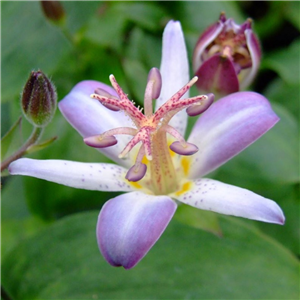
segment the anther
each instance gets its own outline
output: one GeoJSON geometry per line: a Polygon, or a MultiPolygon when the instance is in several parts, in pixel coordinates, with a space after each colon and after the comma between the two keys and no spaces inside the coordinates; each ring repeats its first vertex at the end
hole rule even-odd
{"type": "Polygon", "coordinates": [[[97,136],[92,136],[84,138],[84,142],[89,146],[97,148],[104,148],[112,146],[116,144],[117,144],[117,139],[113,136],[107,136],[103,137],[100,135],[95,135],[97,136]]]}
{"type": "Polygon", "coordinates": [[[199,150],[197,146],[191,143],[186,142],[184,143],[178,142],[180,141],[175,141],[170,145],[170,149],[174,152],[178,154],[187,156],[195,154],[198,150],[199,150]]]}
{"type": "Polygon", "coordinates": [[[136,182],[137,181],[141,180],[145,175],[147,170],[147,166],[145,164],[138,162],[129,169],[125,177],[128,181],[136,182]]]}
{"type": "Polygon", "coordinates": [[[214,101],[214,94],[208,94],[207,96],[208,98],[204,101],[199,102],[192,105],[187,108],[186,111],[189,116],[196,116],[202,113],[208,109],[212,104],[214,101]]]}

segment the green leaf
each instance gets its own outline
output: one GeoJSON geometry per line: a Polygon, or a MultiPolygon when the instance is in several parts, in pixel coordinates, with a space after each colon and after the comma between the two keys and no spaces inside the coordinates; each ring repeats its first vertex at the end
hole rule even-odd
{"type": "Polygon", "coordinates": [[[295,41],[288,47],[268,55],[262,62],[262,68],[267,68],[272,70],[278,73],[281,78],[288,84],[299,84],[300,78],[300,71],[299,67],[300,63],[300,39],[295,41]]]}
{"type": "Polygon", "coordinates": [[[22,118],[21,116],[12,126],[9,130],[3,137],[1,140],[1,160],[3,161],[4,158],[8,152],[8,151],[10,147],[14,142],[16,140],[20,141],[20,130],[22,118]]]}
{"type": "Polygon", "coordinates": [[[298,119],[300,111],[300,90],[299,83],[292,84],[288,84],[279,78],[277,78],[272,82],[270,83],[264,93],[264,96],[272,102],[274,101],[288,109],[290,113],[291,113],[298,119]]]}
{"type": "Polygon", "coordinates": [[[164,234],[143,260],[134,269],[127,271],[121,268],[114,268],[107,264],[99,252],[95,238],[96,212],[91,212],[64,218],[33,237],[21,243],[5,257],[2,269],[2,283],[4,288],[14,300],[25,299],[177,299],[244,299],[245,295],[250,299],[299,299],[299,261],[282,246],[253,228],[247,227],[234,218],[221,218],[224,237],[220,238],[205,232],[172,221],[164,234]]]}
{"type": "Polygon", "coordinates": [[[135,103],[136,102],[137,102],[141,104],[143,103],[144,95],[147,82],[147,79],[148,73],[144,66],[140,62],[136,60],[124,59],[123,64],[125,75],[128,81],[128,84],[131,89],[133,93],[133,95],[129,95],[129,97],[133,98],[135,103]]]}
{"type": "Polygon", "coordinates": [[[128,27],[133,24],[150,31],[154,31],[160,29],[164,26],[162,20],[164,16],[163,10],[157,6],[150,3],[132,3],[112,2],[110,3],[106,2],[101,7],[98,14],[93,16],[89,22],[85,34],[86,38],[95,43],[104,47],[108,47],[118,51],[122,54],[122,44],[126,39],[125,32],[128,27]]]}
{"type": "Polygon", "coordinates": [[[200,210],[184,204],[183,204],[178,207],[178,208],[174,217],[176,220],[184,224],[200,229],[210,232],[216,235],[221,237],[222,235],[222,231],[219,222],[217,214],[209,211],[200,210]]]}
{"type": "Polygon", "coordinates": [[[49,139],[47,139],[47,140],[37,144],[35,144],[31,146],[27,149],[26,154],[29,154],[34,152],[39,151],[51,145],[57,138],[56,136],[54,137],[53,137],[49,139]]]}
{"type": "Polygon", "coordinates": [[[287,20],[290,21],[300,32],[300,5],[299,1],[285,1],[284,14],[287,20]]]}

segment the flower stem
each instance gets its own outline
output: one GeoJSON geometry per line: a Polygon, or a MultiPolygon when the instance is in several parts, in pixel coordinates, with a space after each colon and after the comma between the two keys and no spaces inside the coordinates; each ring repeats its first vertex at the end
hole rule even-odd
{"type": "Polygon", "coordinates": [[[31,135],[26,142],[22,145],[20,149],[19,149],[13,154],[4,160],[1,164],[1,172],[6,169],[11,162],[23,156],[29,147],[35,144],[37,144],[36,143],[40,137],[43,131],[43,127],[34,127],[33,131],[32,131],[31,135]]]}

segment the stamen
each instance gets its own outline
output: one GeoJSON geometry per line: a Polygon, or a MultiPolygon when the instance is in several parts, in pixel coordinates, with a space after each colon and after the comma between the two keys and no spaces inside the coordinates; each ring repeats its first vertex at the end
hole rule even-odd
{"type": "Polygon", "coordinates": [[[138,132],[130,141],[119,155],[119,158],[123,158],[126,154],[130,152],[135,145],[140,142],[142,142],[144,147],[145,147],[145,154],[148,160],[152,160],[151,140],[151,133],[153,130],[154,129],[148,126],[144,126],[146,127],[142,127],[138,132]]]}
{"type": "Polygon", "coordinates": [[[127,127],[123,127],[121,128],[115,128],[107,131],[100,135],[97,135],[84,138],[84,142],[89,146],[97,148],[103,148],[112,146],[116,144],[118,140],[113,135],[122,134],[130,135],[134,136],[137,132],[137,130],[133,128],[127,127]]]}
{"type": "Polygon", "coordinates": [[[117,144],[117,139],[113,136],[106,136],[106,137],[102,135],[98,135],[94,136],[89,136],[91,137],[84,138],[84,142],[89,146],[97,148],[103,148],[112,146],[116,144],[117,144]]]}
{"type": "Polygon", "coordinates": [[[148,76],[147,84],[144,97],[144,102],[145,116],[149,118],[152,114],[153,109],[152,104],[153,99],[157,99],[159,96],[161,91],[162,81],[160,71],[156,68],[152,68],[149,73],[148,76]]]}
{"type": "Polygon", "coordinates": [[[148,80],[146,81],[153,81],[154,83],[152,89],[152,99],[156,99],[159,97],[161,90],[162,84],[162,80],[160,71],[156,68],[152,68],[149,72],[148,76],[148,80]]]}
{"type": "Polygon", "coordinates": [[[125,178],[130,181],[138,181],[142,179],[145,175],[147,170],[147,166],[141,162],[145,154],[145,149],[143,145],[142,145],[139,150],[136,160],[135,165],[132,166],[128,171],[125,178]]]}
{"type": "MultiPolygon", "coordinates": [[[[95,94],[106,97],[107,98],[118,100],[119,100],[118,98],[110,94],[104,90],[100,88],[97,88],[94,92],[95,94]]],[[[107,108],[113,111],[118,111],[121,109],[113,105],[108,104],[104,102],[101,102],[103,106],[104,105],[107,108]]]]}
{"type": "Polygon", "coordinates": [[[128,181],[136,182],[137,181],[141,180],[145,175],[147,170],[147,166],[145,164],[141,163],[137,163],[131,167],[128,171],[125,177],[128,181]]]}
{"type": "Polygon", "coordinates": [[[195,154],[198,150],[199,150],[197,146],[191,143],[185,142],[184,144],[178,141],[174,141],[170,146],[170,149],[174,152],[181,155],[185,155],[186,156],[195,154]]]}
{"type": "Polygon", "coordinates": [[[208,109],[212,104],[214,101],[214,94],[208,94],[207,97],[206,101],[199,102],[192,105],[187,108],[186,111],[189,116],[196,116],[202,113],[208,109]]]}

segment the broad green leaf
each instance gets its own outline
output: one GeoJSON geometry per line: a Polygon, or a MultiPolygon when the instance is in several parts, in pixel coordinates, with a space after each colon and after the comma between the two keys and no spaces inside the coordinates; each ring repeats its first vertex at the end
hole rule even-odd
{"type": "Polygon", "coordinates": [[[105,2],[101,7],[98,14],[93,16],[90,20],[86,29],[85,36],[91,41],[104,47],[112,48],[122,54],[122,45],[126,38],[124,35],[127,28],[131,23],[151,31],[154,31],[163,27],[161,20],[164,16],[163,12],[159,7],[149,3],[140,3],[138,2],[134,3],[110,2],[112,3],[105,2]]]}
{"type": "Polygon", "coordinates": [[[299,67],[300,63],[300,38],[292,43],[289,47],[275,52],[266,56],[262,63],[262,68],[267,68],[277,72],[280,77],[288,84],[292,85],[293,84],[299,84],[300,78],[300,71],[299,67]]]}
{"type": "Polygon", "coordinates": [[[299,299],[299,261],[277,242],[233,218],[222,218],[223,238],[186,226],[181,225],[173,220],[158,242],[142,261],[132,271],[112,267],[105,262],[98,249],[95,237],[96,211],[71,216],[61,220],[20,244],[4,258],[2,269],[2,285],[13,300],[24,299],[186,299],[245,299],[286,299],[299,299]]]}
{"type": "Polygon", "coordinates": [[[131,100],[132,98],[135,103],[143,104],[145,89],[146,88],[148,72],[143,65],[139,61],[135,60],[125,59],[123,62],[123,66],[125,74],[128,84],[131,89],[133,93],[133,95],[129,95],[129,96],[131,100]],[[134,96],[135,98],[132,97],[134,96]]]}
{"type": "MultiPolygon", "coordinates": [[[[81,66],[79,58],[71,65],[66,58],[74,56],[74,50],[81,39],[82,35],[82,29],[90,19],[90,15],[95,15],[100,2],[78,1],[63,1],[62,4],[65,10],[66,16],[66,26],[63,28],[56,26],[47,20],[44,16],[39,1],[3,1],[2,6],[2,72],[6,74],[2,79],[2,97],[2,101],[10,101],[14,100],[18,97],[30,71],[34,69],[40,69],[50,76],[59,69],[71,69],[75,67],[81,66]]],[[[54,84],[58,78],[53,78],[54,84]]],[[[79,48],[76,54],[79,55],[79,48]]],[[[65,77],[67,72],[64,72],[65,77]]]]}
{"type": "Polygon", "coordinates": [[[278,103],[288,109],[297,119],[299,118],[300,108],[300,88],[299,83],[292,84],[288,84],[279,78],[277,78],[272,82],[270,83],[264,93],[264,96],[268,98],[271,102],[276,101],[274,102],[278,103]]]}
{"type": "Polygon", "coordinates": [[[300,31],[300,5],[299,1],[286,1],[285,4],[284,15],[285,13],[285,18],[290,22],[300,31]]]}
{"type": "Polygon", "coordinates": [[[174,217],[176,220],[184,224],[200,229],[210,232],[216,235],[221,237],[222,235],[222,231],[219,223],[218,216],[217,214],[209,211],[200,210],[184,204],[178,206],[178,208],[174,217]]]}

